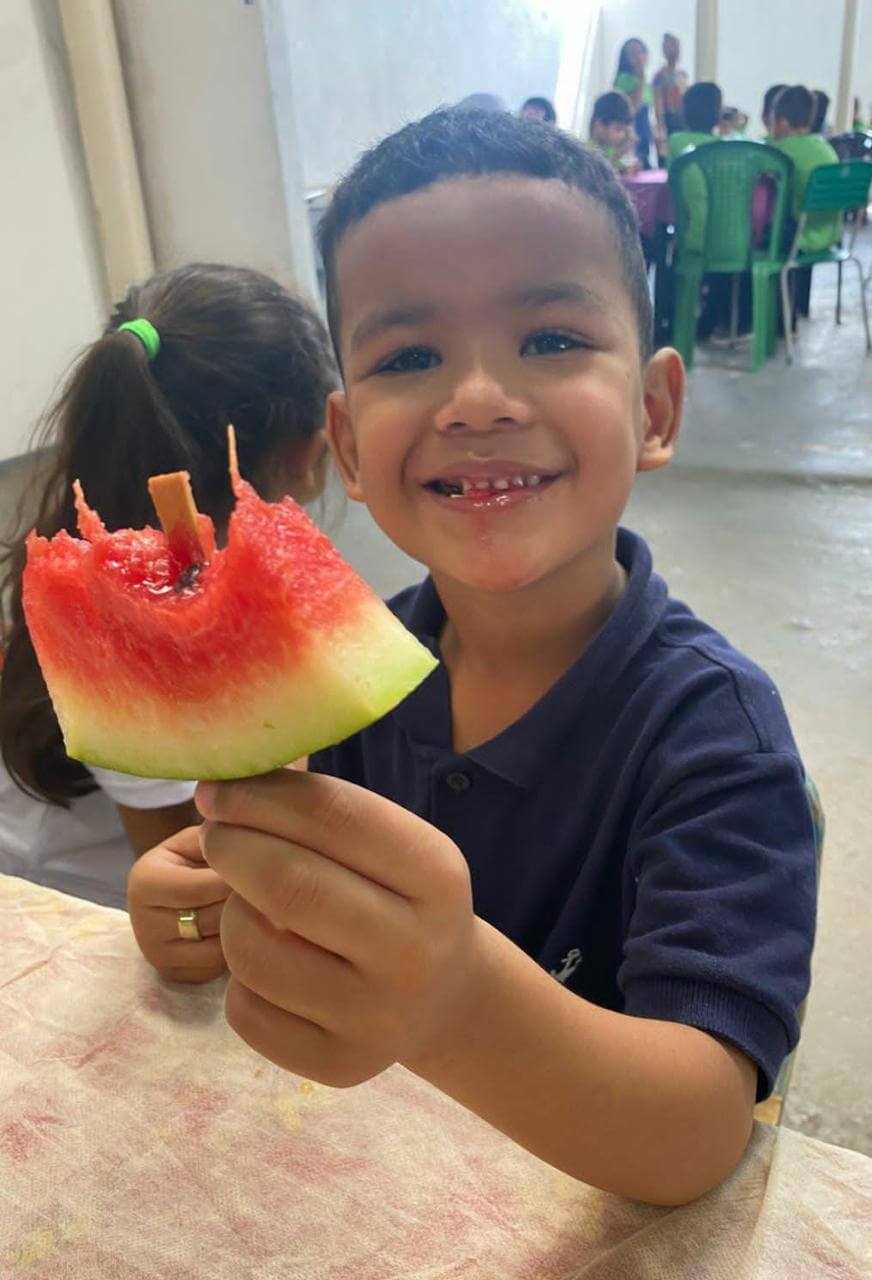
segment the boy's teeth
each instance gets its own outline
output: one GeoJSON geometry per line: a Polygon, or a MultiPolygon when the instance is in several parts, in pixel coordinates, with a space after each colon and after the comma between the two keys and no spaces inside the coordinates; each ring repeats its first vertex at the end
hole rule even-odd
{"type": "Polygon", "coordinates": [[[475,493],[482,493],[495,491],[504,492],[512,488],[537,487],[542,483],[542,477],[534,474],[527,476],[500,477],[492,479],[472,479],[460,478],[456,480],[438,482],[438,486],[448,497],[463,497],[475,493]]]}

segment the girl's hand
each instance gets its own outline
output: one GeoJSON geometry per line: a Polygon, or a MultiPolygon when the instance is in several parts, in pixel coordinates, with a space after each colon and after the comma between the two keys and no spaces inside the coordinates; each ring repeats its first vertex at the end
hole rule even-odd
{"type": "Polygon", "coordinates": [[[199,827],[189,827],[164,841],[138,859],[128,876],[128,909],[136,940],[145,957],[166,981],[204,983],[220,976],[227,969],[219,938],[221,914],[231,889],[204,862],[199,843],[199,827]],[[184,940],[179,933],[179,912],[196,908],[198,926],[203,941],[184,940]]]}
{"type": "Polygon", "coordinates": [[[379,795],[330,777],[285,770],[240,782],[199,784],[196,804],[206,820],[200,830],[206,860],[233,888],[222,917],[221,938],[231,977],[225,1006],[228,1023],[254,1049],[284,1068],[335,1087],[358,1084],[398,1061],[410,1067],[461,1043],[483,995],[485,966],[484,926],[473,914],[469,868],[457,847],[434,827],[379,795]]]}

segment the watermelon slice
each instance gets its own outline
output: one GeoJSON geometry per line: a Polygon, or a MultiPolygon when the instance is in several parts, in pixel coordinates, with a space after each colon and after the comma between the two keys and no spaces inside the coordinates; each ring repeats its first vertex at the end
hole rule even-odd
{"type": "Polygon", "coordinates": [[[150,487],[165,529],[107,531],[76,485],[79,539],[63,531],[49,539],[30,533],[22,593],[27,624],[71,758],[139,776],[198,779],[243,777],[268,771],[348,737],[395,707],[438,663],[360,579],[292,498],[266,503],[239,475],[231,448],[231,477],[236,500],[225,549],[216,549],[212,521],[196,513],[185,473],[152,480],[150,487]]]}

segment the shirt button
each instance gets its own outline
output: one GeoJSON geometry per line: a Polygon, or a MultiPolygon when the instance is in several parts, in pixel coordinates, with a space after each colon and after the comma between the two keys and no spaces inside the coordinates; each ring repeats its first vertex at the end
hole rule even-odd
{"type": "Polygon", "coordinates": [[[446,775],[445,781],[450,789],[458,795],[462,794],[468,790],[472,784],[471,779],[466,773],[459,771],[455,771],[446,775]]]}

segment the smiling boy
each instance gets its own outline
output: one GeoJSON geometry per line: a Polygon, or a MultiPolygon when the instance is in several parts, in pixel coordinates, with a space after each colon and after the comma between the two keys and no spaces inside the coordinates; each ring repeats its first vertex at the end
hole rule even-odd
{"type": "Polygon", "coordinates": [[[684,369],[674,350],[650,352],[651,310],[633,214],[607,163],[555,129],[505,116],[439,111],[384,141],[340,185],[321,229],[331,323],[346,388],[332,398],[328,437],[346,487],[404,552],[427,565],[429,577],[391,602],[396,614],[442,658],[440,668],[389,716],[296,771],[199,789],[205,858],[233,889],[222,918],[230,1024],[257,1050],[289,1069],[335,1085],[355,1084],[400,1061],[555,1166],[618,1194],[670,1205],[692,1199],[724,1179],[746,1148],[755,1097],[765,1095],[798,1034],[796,1011],[808,988],[815,894],[813,833],[801,763],[773,682],[667,592],[643,540],[618,525],[636,475],[669,463],[681,420],[684,369]]]}

